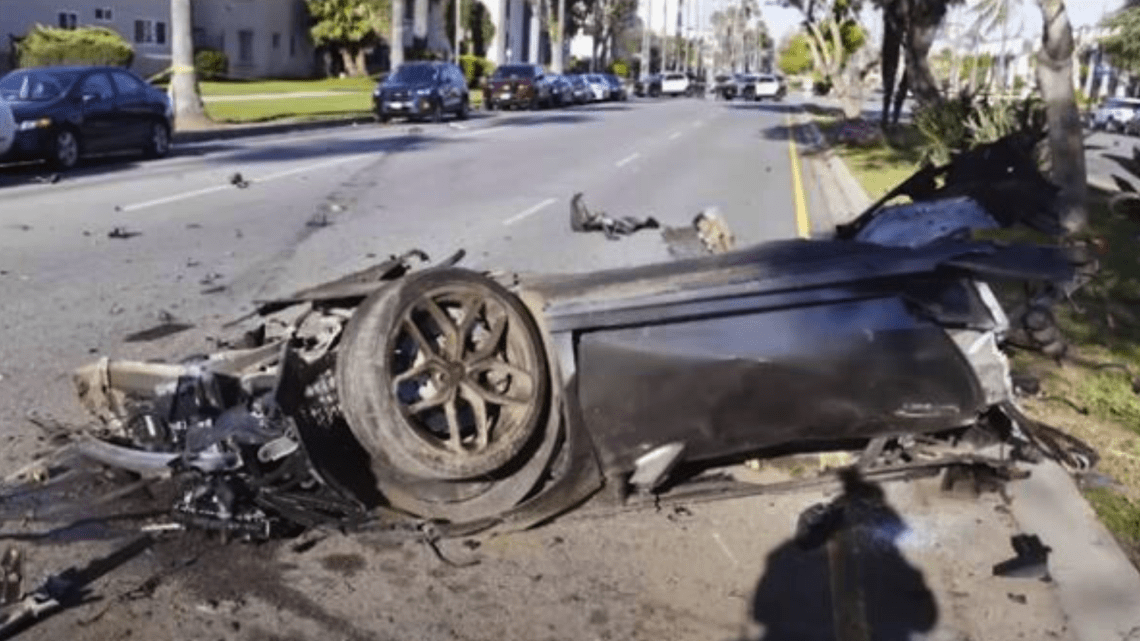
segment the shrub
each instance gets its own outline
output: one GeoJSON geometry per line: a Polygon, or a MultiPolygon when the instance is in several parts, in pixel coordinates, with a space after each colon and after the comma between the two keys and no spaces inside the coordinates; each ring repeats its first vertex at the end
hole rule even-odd
{"type": "Polygon", "coordinates": [[[920,162],[929,162],[939,165],[947,163],[953,154],[969,149],[977,145],[992,142],[1016,132],[1042,133],[1045,126],[1045,110],[1043,102],[1038,98],[1032,96],[1023,100],[1004,100],[991,103],[964,95],[923,109],[916,113],[914,119],[916,127],[924,138],[924,143],[920,149],[920,162]]]}
{"type": "Polygon", "coordinates": [[[75,29],[63,29],[36,25],[17,45],[18,65],[24,67],[71,65],[108,65],[130,67],[134,54],[133,48],[116,31],[102,27],[83,27],[75,29]]]}
{"type": "Polygon", "coordinates": [[[222,51],[211,49],[201,49],[195,55],[195,66],[199,79],[206,80],[212,80],[225,77],[228,73],[228,56],[222,51]]]}
{"type": "Polygon", "coordinates": [[[630,72],[630,68],[628,64],[622,61],[615,61],[610,65],[609,72],[620,77],[629,77],[630,72]]]}
{"type": "Polygon", "coordinates": [[[464,74],[469,88],[476,88],[481,85],[482,79],[493,73],[495,66],[492,62],[484,58],[472,55],[464,55],[459,57],[459,63],[464,74]]]}

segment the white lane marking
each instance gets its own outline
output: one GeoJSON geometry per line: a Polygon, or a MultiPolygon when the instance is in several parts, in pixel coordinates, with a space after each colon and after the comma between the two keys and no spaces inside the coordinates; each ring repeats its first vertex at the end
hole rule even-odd
{"type": "Polygon", "coordinates": [[[547,198],[539,203],[505,220],[503,224],[506,225],[512,225],[538,212],[548,206],[556,202],[556,198],[547,198]]]}
{"type": "Polygon", "coordinates": [[[615,167],[619,168],[635,160],[641,156],[638,152],[635,152],[630,155],[615,163],[615,167]]]}
{"type": "MultiPolygon", "coordinates": [[[[119,209],[124,212],[134,211],[172,203],[218,192],[235,189],[233,185],[223,184],[180,193],[148,201],[123,206],[119,209]]],[[[384,155],[367,153],[332,159],[324,162],[304,166],[249,179],[251,184],[274,180],[331,166],[345,163],[365,157],[376,157],[384,155]]]]}
{"type": "Polygon", "coordinates": [[[669,140],[674,140],[680,137],[683,134],[679,131],[675,132],[669,136],[669,140]]]}

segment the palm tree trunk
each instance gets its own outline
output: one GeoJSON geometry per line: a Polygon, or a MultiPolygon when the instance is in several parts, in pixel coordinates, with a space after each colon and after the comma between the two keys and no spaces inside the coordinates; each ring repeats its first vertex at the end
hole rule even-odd
{"type": "Polygon", "coordinates": [[[1043,19],[1042,49],[1038,55],[1037,75],[1047,114],[1048,143],[1051,160],[1051,178],[1061,189],[1058,199],[1058,210],[1062,224],[1071,235],[1087,227],[1088,217],[1086,206],[1087,180],[1081,123],[1076,105],[1072,78],[1072,60],[1073,42],[1072,31],[1063,0],[1038,0],[1043,19]]]}
{"type": "Polygon", "coordinates": [[[558,7],[557,27],[552,46],[553,52],[553,66],[554,72],[560,74],[564,72],[564,44],[566,5],[566,0],[559,0],[558,7]]]}
{"type": "Polygon", "coordinates": [[[390,47],[390,67],[393,71],[404,62],[404,28],[405,0],[392,0],[392,13],[390,47]]]}
{"type": "Polygon", "coordinates": [[[171,98],[174,105],[175,125],[179,128],[199,126],[209,123],[198,89],[198,83],[194,62],[192,32],[192,17],[190,0],[171,0],[171,13],[172,77],[170,85],[171,98]]]}

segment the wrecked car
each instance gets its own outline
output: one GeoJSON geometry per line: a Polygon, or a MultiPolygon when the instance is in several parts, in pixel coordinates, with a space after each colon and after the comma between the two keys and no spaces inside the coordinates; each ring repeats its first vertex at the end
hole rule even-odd
{"type": "MultiPolygon", "coordinates": [[[[971,239],[970,230],[1019,223],[1048,227],[1040,202],[1024,199],[1013,209],[993,210],[1016,191],[1011,183],[981,188],[972,182],[977,170],[953,166],[922,171],[901,190],[915,202],[903,205],[876,204],[829,239],[775,241],[737,250],[642,266],[570,275],[484,273],[458,267],[462,254],[432,266],[417,252],[281,299],[260,302],[251,330],[220,352],[165,365],[103,359],[75,372],[79,398],[99,424],[74,446],[83,456],[142,475],[172,475],[183,484],[172,514],[182,525],[219,529],[261,538],[320,523],[357,523],[381,505],[391,513],[453,524],[526,527],[565,512],[608,487],[615,502],[655,496],[698,478],[695,469],[756,457],[777,448],[833,442],[870,443],[863,465],[882,453],[886,441],[979,429],[1080,465],[1096,454],[1028,419],[1017,410],[1003,347],[1023,318],[1005,310],[989,283],[1003,280],[1036,284],[1028,309],[1047,308],[1074,278],[1074,259],[1063,246],[1005,244],[971,239]]],[[[1041,186],[1018,141],[1006,140],[970,157],[1035,190],[1041,186]]]]}

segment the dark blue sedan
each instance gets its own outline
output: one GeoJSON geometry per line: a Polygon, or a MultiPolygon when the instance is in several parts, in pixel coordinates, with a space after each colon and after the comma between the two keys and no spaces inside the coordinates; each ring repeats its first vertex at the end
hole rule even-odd
{"type": "Polygon", "coordinates": [[[9,104],[16,123],[15,140],[1,161],[44,159],[59,169],[68,169],[75,166],[84,154],[141,149],[148,157],[163,157],[170,151],[173,109],[167,95],[129,71],[116,67],[51,67],[14,70],[0,79],[0,98],[9,104]]]}

